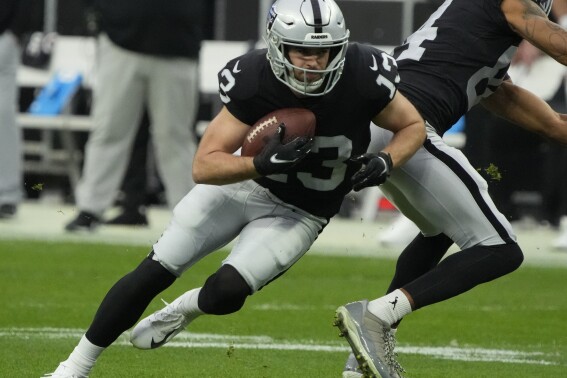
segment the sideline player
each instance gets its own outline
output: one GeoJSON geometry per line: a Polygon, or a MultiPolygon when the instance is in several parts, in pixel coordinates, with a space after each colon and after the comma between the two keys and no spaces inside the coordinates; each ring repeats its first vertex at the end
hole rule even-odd
{"type": "Polygon", "coordinates": [[[198,185],[175,207],[171,222],[148,256],[139,266],[116,283],[103,300],[89,328],[67,360],[60,363],[52,377],[83,377],[88,375],[100,354],[137,321],[153,298],[168,287],[182,274],[202,258],[240,236],[222,265],[201,287],[188,291],[161,310],[142,320],[133,330],[131,340],[136,347],[144,349],[156,348],[166,343],[196,318],[204,314],[224,315],[238,311],[248,297],[285,272],[306,252],[329,221],[338,211],[345,195],[352,190],[383,183],[392,169],[398,168],[422,145],[425,138],[425,125],[419,113],[396,89],[399,79],[394,58],[379,50],[348,42],[349,34],[341,11],[332,0],[278,0],[270,10],[267,28],[267,50],[256,50],[230,61],[219,73],[220,94],[224,106],[206,130],[194,159],[193,176],[198,185]],[[271,111],[289,107],[306,107],[315,113],[317,122],[316,134],[313,139],[299,138],[285,145],[280,142],[284,128],[274,135],[261,153],[253,158],[234,155],[252,124],[271,111]],[[394,133],[392,141],[379,152],[367,155],[371,120],[394,133]]]}
{"type": "MultiPolygon", "coordinates": [[[[402,371],[394,355],[394,328],[404,316],[418,309],[457,296],[480,284],[496,279],[517,269],[523,261],[523,255],[510,224],[495,206],[488,193],[487,184],[459,150],[448,146],[440,136],[475,104],[480,103],[496,114],[533,132],[567,143],[567,116],[556,112],[546,103],[528,91],[513,84],[506,73],[518,45],[524,38],[563,64],[567,64],[567,32],[547,18],[552,1],[542,0],[446,0],[420,29],[394,50],[401,78],[399,89],[417,108],[426,121],[427,139],[423,147],[402,167],[394,172],[381,189],[398,208],[422,230],[400,255],[394,276],[386,295],[369,302],[365,300],[341,306],[337,311],[337,324],[345,333],[367,376],[399,377],[402,371]],[[440,261],[453,243],[462,250],[440,261]]],[[[389,132],[377,129],[368,151],[377,151],[391,139],[389,132]]],[[[352,353],[343,372],[343,377],[362,377],[352,353]]]]}

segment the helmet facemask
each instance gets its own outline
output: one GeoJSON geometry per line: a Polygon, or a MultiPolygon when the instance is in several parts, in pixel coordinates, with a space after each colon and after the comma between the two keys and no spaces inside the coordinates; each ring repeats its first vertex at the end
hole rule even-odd
{"type": "Polygon", "coordinates": [[[318,0],[314,1],[296,0],[279,0],[271,8],[268,19],[266,42],[268,46],[267,56],[276,78],[298,93],[308,96],[320,96],[329,93],[338,81],[342,73],[348,40],[349,32],[346,28],[343,16],[337,5],[331,0],[318,0]],[[306,48],[326,48],[330,50],[327,68],[320,70],[307,69],[293,65],[289,59],[288,50],[290,46],[306,48]],[[304,74],[304,80],[297,79],[294,74],[294,69],[308,73],[315,73],[321,75],[321,78],[313,82],[309,82],[304,74]]]}

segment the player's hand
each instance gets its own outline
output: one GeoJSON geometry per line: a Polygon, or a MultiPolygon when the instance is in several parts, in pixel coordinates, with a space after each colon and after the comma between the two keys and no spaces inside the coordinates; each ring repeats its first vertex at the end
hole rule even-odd
{"type": "Polygon", "coordinates": [[[360,162],[364,164],[362,168],[352,176],[351,181],[352,182],[354,191],[359,191],[364,188],[371,186],[377,186],[383,184],[389,176],[393,166],[392,160],[390,154],[383,152],[377,153],[367,153],[352,159],[355,162],[360,162]]]}
{"type": "Polygon", "coordinates": [[[298,137],[285,144],[282,143],[285,132],[285,124],[281,123],[274,134],[270,138],[268,142],[259,154],[254,157],[253,162],[257,172],[263,176],[285,172],[298,163],[310,152],[313,144],[313,138],[303,137],[298,137]]]}

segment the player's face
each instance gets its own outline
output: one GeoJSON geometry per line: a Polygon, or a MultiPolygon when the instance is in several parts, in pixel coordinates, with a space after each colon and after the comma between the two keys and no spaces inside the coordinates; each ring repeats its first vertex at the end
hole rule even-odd
{"type": "MultiPolygon", "coordinates": [[[[305,69],[314,70],[325,70],[328,64],[330,49],[328,48],[308,48],[304,47],[290,46],[288,52],[290,62],[295,66],[305,69]]],[[[322,74],[310,72],[306,72],[302,70],[294,69],[294,75],[297,80],[311,82],[318,80],[322,77],[322,74]]]]}

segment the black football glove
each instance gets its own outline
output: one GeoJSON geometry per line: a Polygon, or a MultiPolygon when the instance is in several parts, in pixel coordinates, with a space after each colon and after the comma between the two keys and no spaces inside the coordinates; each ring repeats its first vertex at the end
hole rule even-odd
{"type": "Polygon", "coordinates": [[[260,153],[254,157],[253,162],[256,170],[260,175],[265,176],[273,174],[282,173],[289,169],[301,161],[311,150],[313,143],[313,138],[303,137],[298,137],[283,145],[282,141],[285,133],[285,124],[281,123],[276,132],[272,135],[267,143],[260,153]]]}
{"type": "Polygon", "coordinates": [[[354,191],[359,191],[364,188],[371,186],[377,186],[383,184],[390,174],[393,167],[393,163],[390,154],[383,152],[377,153],[367,153],[352,159],[355,162],[360,162],[364,164],[362,168],[352,176],[351,181],[352,182],[354,191]]]}

